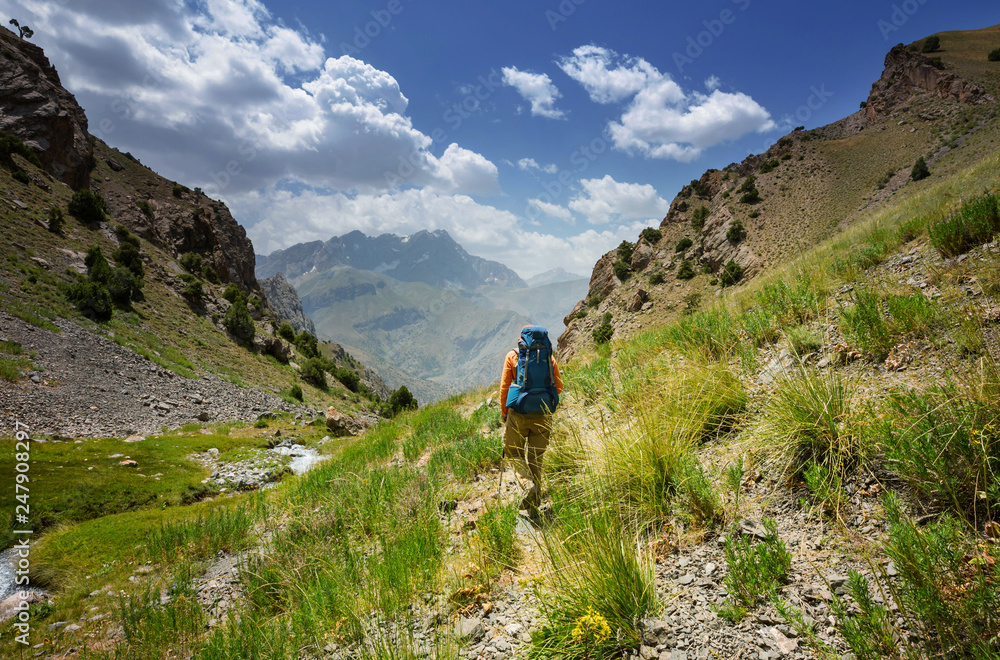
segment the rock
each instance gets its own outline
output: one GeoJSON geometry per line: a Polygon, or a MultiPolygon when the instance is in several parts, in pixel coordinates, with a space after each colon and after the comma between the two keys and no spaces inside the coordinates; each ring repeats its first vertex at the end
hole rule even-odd
{"type": "Polygon", "coordinates": [[[210,419],[210,414],[206,411],[202,411],[195,415],[195,419],[204,422],[208,422],[210,419]]]}
{"type": "Polygon", "coordinates": [[[77,624],[70,624],[66,626],[65,625],[64,631],[70,633],[75,632],[81,629],[81,626],[77,624]]]}
{"type": "Polygon", "coordinates": [[[326,426],[336,436],[356,435],[360,433],[367,427],[367,423],[359,420],[352,416],[338,410],[331,405],[326,412],[326,426]]]}
{"type": "Polygon", "coordinates": [[[126,467],[133,468],[137,468],[138,466],[137,462],[128,458],[127,460],[120,461],[120,465],[126,467]]]}
{"type": "Polygon", "coordinates": [[[768,533],[762,524],[756,522],[749,519],[744,519],[739,524],[739,530],[741,534],[758,538],[763,540],[768,538],[768,533]]]}
{"type": "Polygon", "coordinates": [[[4,53],[4,74],[0,83],[0,115],[3,119],[3,131],[17,136],[36,151],[44,169],[75,190],[89,187],[91,171],[94,165],[93,147],[90,141],[86,116],[73,95],[61,86],[60,78],[40,47],[19,38],[9,31],[3,31],[0,36],[4,53]]]}
{"type": "Polygon", "coordinates": [[[128,443],[135,443],[144,441],[146,438],[140,435],[133,435],[124,439],[123,442],[128,443]]]}
{"type": "Polygon", "coordinates": [[[461,617],[455,626],[455,636],[461,640],[468,640],[474,642],[480,641],[485,636],[485,629],[481,620],[477,618],[473,618],[461,617]]]}
{"type": "Polygon", "coordinates": [[[112,158],[108,158],[106,161],[109,167],[115,172],[119,172],[125,169],[123,165],[122,165],[112,158]]]}
{"type": "Polygon", "coordinates": [[[51,270],[52,266],[48,261],[39,257],[30,257],[30,260],[40,267],[47,270],[51,270]]]}
{"type": "Polygon", "coordinates": [[[633,251],[632,258],[630,264],[631,269],[636,272],[640,272],[646,268],[652,259],[654,254],[653,247],[644,240],[640,240],[633,251]]]}
{"type": "Polygon", "coordinates": [[[761,630],[760,633],[768,642],[772,646],[777,649],[778,653],[782,656],[788,655],[797,649],[799,642],[795,639],[790,639],[783,634],[775,627],[769,627],[761,630]]]}
{"type": "Polygon", "coordinates": [[[281,271],[272,276],[258,281],[269,305],[279,318],[286,320],[298,332],[307,332],[315,336],[316,330],[313,322],[304,312],[301,300],[295,290],[281,271]]]}
{"type": "Polygon", "coordinates": [[[648,300],[648,292],[645,290],[640,288],[634,293],[628,305],[628,310],[631,312],[637,312],[641,310],[643,306],[648,300]]]}
{"type": "Polygon", "coordinates": [[[34,591],[28,591],[25,595],[28,597],[22,601],[20,593],[13,593],[3,600],[0,604],[0,622],[12,617],[18,612],[18,608],[23,601],[29,604],[44,602],[47,600],[45,593],[34,591]]]}

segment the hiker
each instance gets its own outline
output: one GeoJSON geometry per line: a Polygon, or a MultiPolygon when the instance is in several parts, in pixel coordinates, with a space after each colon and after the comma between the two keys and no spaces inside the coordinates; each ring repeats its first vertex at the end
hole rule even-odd
{"type": "Polygon", "coordinates": [[[506,424],[504,438],[504,455],[511,460],[518,474],[532,483],[519,508],[527,510],[532,517],[537,516],[541,500],[541,478],[543,454],[548,444],[551,425],[551,413],[555,411],[563,385],[546,328],[535,325],[527,325],[522,328],[517,347],[507,354],[502,372],[500,401],[502,421],[506,424]]]}

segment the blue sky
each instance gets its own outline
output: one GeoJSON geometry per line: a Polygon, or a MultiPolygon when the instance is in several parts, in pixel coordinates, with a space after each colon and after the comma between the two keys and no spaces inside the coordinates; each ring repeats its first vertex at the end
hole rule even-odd
{"type": "Polygon", "coordinates": [[[261,253],[358,229],[372,235],[446,229],[472,253],[503,262],[527,277],[557,266],[586,275],[601,254],[660,221],[679,188],[711,166],[719,168],[764,149],[795,126],[817,127],[854,112],[880,74],[889,47],[945,30],[982,28],[1000,22],[996,3],[930,0],[821,3],[751,0],[610,3],[597,0],[516,0],[494,3],[442,0],[315,1],[233,0],[0,0],[8,15],[27,24],[89,116],[91,132],[169,177],[226,201],[261,253]]]}

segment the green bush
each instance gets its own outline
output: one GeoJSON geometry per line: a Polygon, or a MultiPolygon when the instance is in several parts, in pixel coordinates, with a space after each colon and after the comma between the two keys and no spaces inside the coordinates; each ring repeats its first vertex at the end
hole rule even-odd
{"type": "Polygon", "coordinates": [[[178,262],[186,271],[197,275],[201,273],[203,260],[202,255],[194,252],[189,252],[180,256],[178,262]]]}
{"type": "Polygon", "coordinates": [[[734,243],[739,242],[744,237],[745,229],[741,220],[737,219],[732,222],[727,230],[726,236],[728,241],[734,243]]]}
{"type": "Polygon", "coordinates": [[[141,283],[129,269],[121,266],[113,268],[106,284],[107,289],[115,304],[122,306],[127,306],[138,294],[141,289],[141,283]]]}
{"type": "Polygon", "coordinates": [[[184,192],[186,192],[185,187],[179,184],[174,184],[172,189],[172,193],[174,197],[180,198],[184,192]]]}
{"type": "Polygon", "coordinates": [[[620,259],[613,263],[613,270],[616,276],[619,280],[624,281],[628,279],[631,273],[631,269],[628,263],[620,259]]]}
{"type": "Polygon", "coordinates": [[[58,206],[53,206],[48,210],[49,232],[60,234],[65,223],[62,209],[58,206]]]}
{"type": "Polygon", "coordinates": [[[709,208],[706,206],[700,206],[694,210],[692,214],[691,225],[694,230],[700,232],[704,226],[705,222],[710,214],[709,208]]]}
{"type": "Polygon", "coordinates": [[[685,237],[678,241],[675,247],[675,253],[680,253],[685,251],[693,245],[693,242],[691,238],[685,237]]]}
{"type": "Polygon", "coordinates": [[[911,171],[911,179],[914,181],[919,181],[930,176],[930,172],[924,158],[920,156],[916,161],[911,171]]]}
{"type": "Polygon", "coordinates": [[[112,253],[112,257],[119,266],[126,268],[133,274],[138,281],[140,288],[144,277],[144,266],[139,248],[133,242],[122,242],[116,251],[112,253]]]}
{"type": "Polygon", "coordinates": [[[762,523],[766,531],[765,538],[755,543],[753,538],[735,532],[727,536],[725,544],[725,556],[729,569],[724,581],[727,591],[745,607],[752,607],[764,597],[770,594],[780,584],[786,581],[791,565],[791,555],[777,533],[777,526],[774,520],[764,519],[762,523]]]}
{"type": "Polygon", "coordinates": [[[922,335],[937,319],[937,311],[933,303],[920,293],[903,296],[890,294],[881,296],[867,289],[859,289],[854,292],[854,306],[842,310],[840,324],[845,336],[852,345],[880,361],[886,357],[891,349],[905,337],[922,335]]]}
{"type": "Polygon", "coordinates": [[[677,279],[684,280],[689,280],[695,277],[696,273],[690,260],[684,259],[679,266],[677,273],[677,279]]]}
{"type": "Polygon", "coordinates": [[[616,249],[617,256],[619,260],[627,263],[630,262],[634,251],[635,245],[629,241],[623,240],[616,249]]]}
{"type": "Polygon", "coordinates": [[[760,216],[760,212],[758,209],[754,209],[749,212],[748,217],[752,219],[758,218],[760,216]]]}
{"type": "Polygon", "coordinates": [[[649,227],[642,229],[641,238],[651,245],[656,245],[662,238],[662,231],[656,228],[649,227]]]}
{"type": "Polygon", "coordinates": [[[237,299],[226,312],[223,318],[223,325],[228,331],[241,340],[248,341],[252,340],[255,334],[255,328],[253,320],[243,300],[237,299]]]}
{"type": "Polygon", "coordinates": [[[328,386],[327,382],[324,362],[318,358],[309,358],[303,362],[300,368],[300,377],[304,380],[312,384],[322,390],[326,390],[328,386]]]}
{"type": "Polygon", "coordinates": [[[204,294],[202,282],[196,278],[192,277],[190,281],[186,285],[183,290],[183,295],[195,301],[200,301],[204,294]]]}
{"type": "Polygon", "coordinates": [[[146,200],[140,200],[136,202],[136,205],[142,212],[146,217],[152,219],[155,214],[154,210],[151,204],[146,200]]]}
{"type": "Polygon", "coordinates": [[[743,270],[741,266],[731,259],[725,266],[719,277],[720,282],[724,287],[733,285],[741,279],[743,274],[743,270]]]}
{"type": "Polygon", "coordinates": [[[294,343],[295,339],[295,332],[293,327],[287,322],[283,322],[279,328],[277,332],[278,336],[285,339],[291,343],[294,343]]]}
{"type": "Polygon", "coordinates": [[[940,37],[936,35],[933,35],[926,38],[923,42],[921,49],[921,53],[931,53],[940,49],[940,37]]]}
{"type": "Polygon", "coordinates": [[[1000,62],[1000,48],[993,49],[988,55],[988,61],[995,62],[1000,62]]]}
{"type": "Polygon", "coordinates": [[[295,383],[290,389],[290,396],[295,399],[299,401],[303,401],[303,392],[301,386],[295,383]]]}
{"type": "Polygon", "coordinates": [[[92,280],[101,283],[106,283],[111,275],[111,268],[102,251],[99,246],[93,246],[89,248],[84,261],[88,269],[88,277],[92,280]]]}
{"type": "Polygon", "coordinates": [[[332,371],[331,372],[337,380],[349,390],[353,392],[357,392],[360,385],[360,379],[357,373],[345,367],[339,367],[332,371]]]}
{"type": "Polygon", "coordinates": [[[25,171],[21,170],[17,170],[13,172],[12,177],[17,181],[23,184],[27,185],[31,183],[31,179],[25,171]]]}
{"type": "Polygon", "coordinates": [[[307,358],[320,358],[320,351],[316,337],[307,332],[303,331],[295,338],[295,345],[301,355],[307,358]]]}
{"type": "Polygon", "coordinates": [[[17,154],[24,158],[37,167],[41,169],[42,165],[36,153],[29,147],[17,136],[4,132],[0,132],[0,162],[9,169],[16,171],[16,166],[10,155],[17,154]]]}
{"type": "Polygon", "coordinates": [[[476,537],[483,551],[488,562],[500,568],[515,568],[517,560],[520,554],[520,545],[515,531],[518,523],[518,512],[515,504],[488,506],[485,512],[479,517],[476,527],[476,537]]]}
{"type": "Polygon", "coordinates": [[[213,284],[220,284],[220,279],[215,269],[210,265],[204,265],[202,269],[202,277],[207,281],[213,284]]]}
{"type": "MultiPolygon", "coordinates": [[[[649,279],[649,283],[652,285],[658,285],[664,283],[666,278],[663,270],[657,270],[653,272],[649,279]]],[[[580,310],[585,313],[587,310],[580,310]]]]}
{"type": "Polygon", "coordinates": [[[760,168],[760,171],[762,174],[771,172],[780,165],[779,160],[773,159],[763,163],[760,168]]]}
{"type": "Polygon", "coordinates": [[[997,195],[986,195],[965,204],[955,213],[942,220],[931,224],[928,231],[932,246],[936,248],[943,257],[954,257],[976,246],[992,241],[994,236],[1000,231],[1000,212],[997,195]]]}
{"type": "Polygon", "coordinates": [[[235,303],[237,299],[242,297],[245,301],[245,295],[239,287],[235,283],[231,283],[226,286],[222,297],[231,303],[235,303]]]}
{"type": "Polygon", "coordinates": [[[593,328],[592,333],[593,340],[598,344],[603,344],[609,342],[614,333],[613,328],[611,324],[612,316],[611,312],[606,312],[602,318],[602,322],[593,328]]]}
{"type": "Polygon", "coordinates": [[[68,205],[68,212],[83,224],[94,228],[107,219],[107,206],[102,196],[87,190],[77,190],[73,195],[68,205]]]}
{"type": "Polygon", "coordinates": [[[760,199],[759,192],[755,189],[750,192],[743,194],[740,198],[741,203],[749,204],[753,204],[759,202],[761,198],[760,199]]]}
{"type": "Polygon", "coordinates": [[[79,310],[85,315],[101,322],[110,320],[113,314],[114,302],[106,286],[99,282],[89,279],[74,283],[68,288],[67,297],[70,301],[76,303],[79,310]]]}
{"type": "Polygon", "coordinates": [[[392,393],[388,401],[388,411],[392,417],[406,410],[412,410],[418,408],[418,402],[404,384],[392,393]]]}

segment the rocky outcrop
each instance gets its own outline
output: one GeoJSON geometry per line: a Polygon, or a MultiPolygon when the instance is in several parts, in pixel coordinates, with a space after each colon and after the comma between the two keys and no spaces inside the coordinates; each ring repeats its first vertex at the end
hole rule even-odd
{"type": "Polygon", "coordinates": [[[621,284],[620,280],[616,277],[613,266],[616,256],[616,251],[611,251],[602,256],[595,266],[590,281],[587,297],[589,298],[602,299],[606,297],[616,288],[621,284]]]}
{"type": "Polygon", "coordinates": [[[358,435],[368,428],[370,425],[368,421],[362,418],[357,418],[349,414],[342,412],[331,406],[328,409],[326,415],[326,425],[328,430],[336,436],[358,435]]]}
{"type": "Polygon", "coordinates": [[[891,49],[885,59],[885,68],[879,80],[874,83],[864,110],[865,118],[872,123],[880,121],[905,104],[915,95],[923,93],[930,94],[942,99],[968,104],[978,104],[994,100],[981,85],[961,78],[954,73],[936,68],[929,58],[901,44],[891,49]]]}
{"type": "Polygon", "coordinates": [[[316,330],[313,321],[304,313],[301,300],[295,290],[280,271],[273,276],[258,281],[270,307],[280,318],[287,320],[292,327],[298,332],[307,332],[315,336],[316,330]]]}
{"type": "Polygon", "coordinates": [[[745,277],[753,276],[759,271],[760,261],[757,255],[742,241],[733,241],[729,239],[728,234],[734,220],[728,207],[724,205],[718,208],[706,221],[702,232],[701,247],[697,257],[700,264],[710,266],[716,273],[731,260],[737,263],[742,269],[745,277]]]}
{"type": "Polygon", "coordinates": [[[40,48],[18,38],[8,30],[0,30],[0,48],[2,52],[0,71],[0,130],[17,136],[36,151],[45,170],[74,189],[88,188],[94,162],[93,150],[87,130],[87,117],[73,95],[62,87],[58,75],[40,48]]]}

